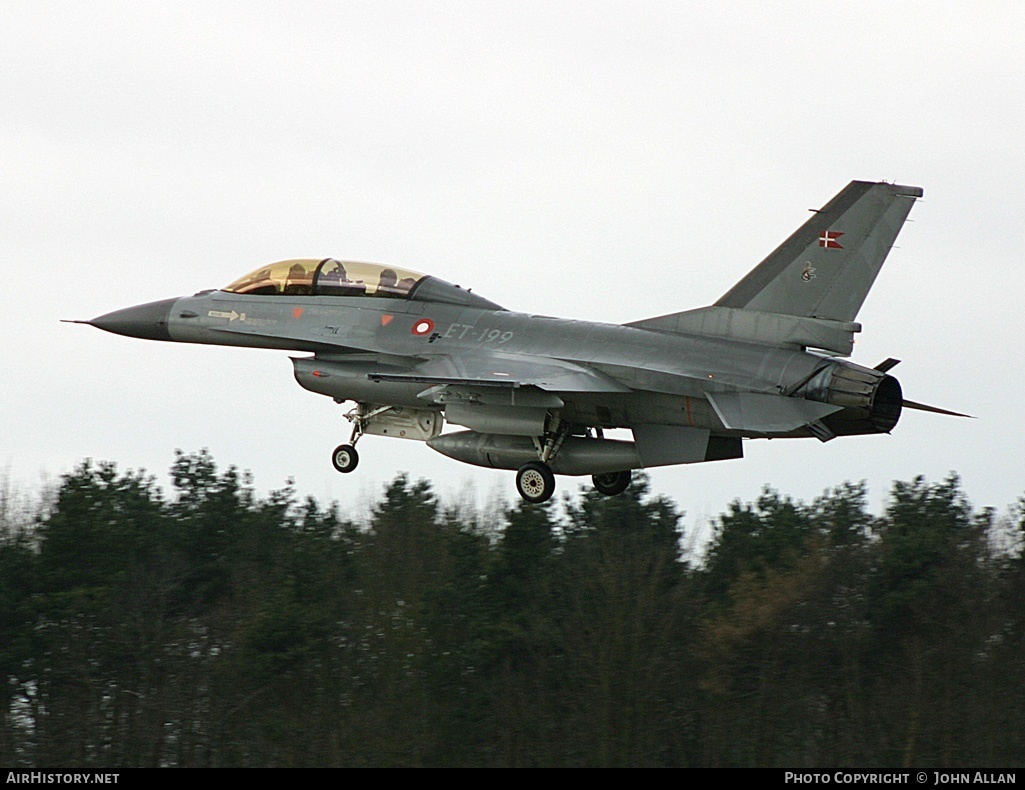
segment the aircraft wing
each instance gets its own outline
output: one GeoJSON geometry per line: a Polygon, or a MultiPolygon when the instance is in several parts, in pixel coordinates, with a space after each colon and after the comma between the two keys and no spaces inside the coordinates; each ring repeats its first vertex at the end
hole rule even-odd
{"type": "Polygon", "coordinates": [[[415,367],[408,373],[369,374],[369,379],[380,381],[413,382],[449,387],[469,387],[476,386],[508,388],[534,387],[547,392],[625,393],[632,390],[611,377],[588,366],[562,360],[531,355],[492,352],[467,355],[435,357],[415,367]]]}

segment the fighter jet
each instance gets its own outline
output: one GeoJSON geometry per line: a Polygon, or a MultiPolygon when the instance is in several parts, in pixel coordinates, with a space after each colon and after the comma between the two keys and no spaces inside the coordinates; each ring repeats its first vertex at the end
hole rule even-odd
{"type": "Polygon", "coordinates": [[[330,258],[289,260],[262,266],[221,289],[130,307],[84,322],[113,333],[154,340],[293,350],[309,355],[292,358],[296,381],[306,389],[355,406],[345,415],[352,425],[351,438],[331,453],[336,471],[350,474],[358,465],[357,443],[366,434],[419,440],[448,457],[478,466],[515,470],[517,491],[527,502],[540,503],[553,497],[556,475],[591,475],[594,487],[606,496],[624,492],[635,469],[741,458],[745,439],[813,437],[823,442],[842,436],[891,432],[906,407],[966,416],[904,400],[899,382],[887,372],[899,361],[891,358],[870,369],[847,361],[861,327],[855,319],[921,189],[915,186],[853,181],[711,306],[615,325],[514,312],[458,285],[404,268],[330,258]],[[633,441],[605,437],[605,430],[630,429],[633,441]],[[442,432],[446,422],[463,430],[442,432]]]}

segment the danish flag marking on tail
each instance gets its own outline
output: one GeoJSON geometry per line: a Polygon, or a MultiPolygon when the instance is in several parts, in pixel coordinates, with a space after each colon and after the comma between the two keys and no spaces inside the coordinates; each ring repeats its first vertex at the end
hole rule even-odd
{"type": "Polygon", "coordinates": [[[838,242],[838,238],[844,234],[844,232],[828,231],[822,231],[818,240],[819,246],[824,248],[843,249],[843,246],[838,242]]]}

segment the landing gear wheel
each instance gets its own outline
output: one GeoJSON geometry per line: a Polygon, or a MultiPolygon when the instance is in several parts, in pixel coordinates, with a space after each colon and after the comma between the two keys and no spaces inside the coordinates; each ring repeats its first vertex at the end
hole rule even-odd
{"type": "Polygon", "coordinates": [[[554,475],[548,465],[540,462],[529,462],[518,470],[516,477],[516,487],[521,497],[528,502],[538,504],[549,500],[554,494],[556,485],[554,475]]]}
{"type": "Polygon", "coordinates": [[[615,496],[622,493],[630,484],[632,477],[632,472],[628,470],[624,471],[597,474],[592,476],[592,481],[595,489],[600,493],[607,496],[615,496]]]}
{"type": "Polygon", "coordinates": [[[352,445],[344,444],[339,446],[333,451],[332,458],[332,463],[337,472],[344,473],[348,473],[354,470],[357,466],[359,461],[359,457],[355,448],[352,445]]]}

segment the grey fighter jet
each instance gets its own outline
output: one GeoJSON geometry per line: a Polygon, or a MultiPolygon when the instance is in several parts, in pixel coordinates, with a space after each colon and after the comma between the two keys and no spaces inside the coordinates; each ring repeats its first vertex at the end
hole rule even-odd
{"type": "Polygon", "coordinates": [[[359,463],[355,444],[366,434],[419,440],[448,457],[479,466],[516,470],[516,486],[523,499],[539,504],[553,496],[556,475],[591,475],[596,490],[612,496],[626,489],[633,469],[741,458],[744,439],[813,437],[824,442],[839,436],[891,432],[905,407],[957,414],[904,400],[899,382],[888,373],[897,359],[867,368],[842,359],[851,355],[859,310],[921,188],[855,181],[846,187],[712,306],[616,325],[517,313],[441,279],[401,268],[329,258],[289,260],[260,267],[223,288],[118,310],[84,323],[115,333],[156,340],[293,350],[310,354],[293,359],[295,379],[307,390],[356,405],[345,415],[353,426],[350,440],[335,449],[331,459],[338,472],[351,473],[359,463]],[[604,430],[630,428],[633,441],[605,438],[604,430]],[[442,433],[445,421],[463,430],[442,433]]]}

